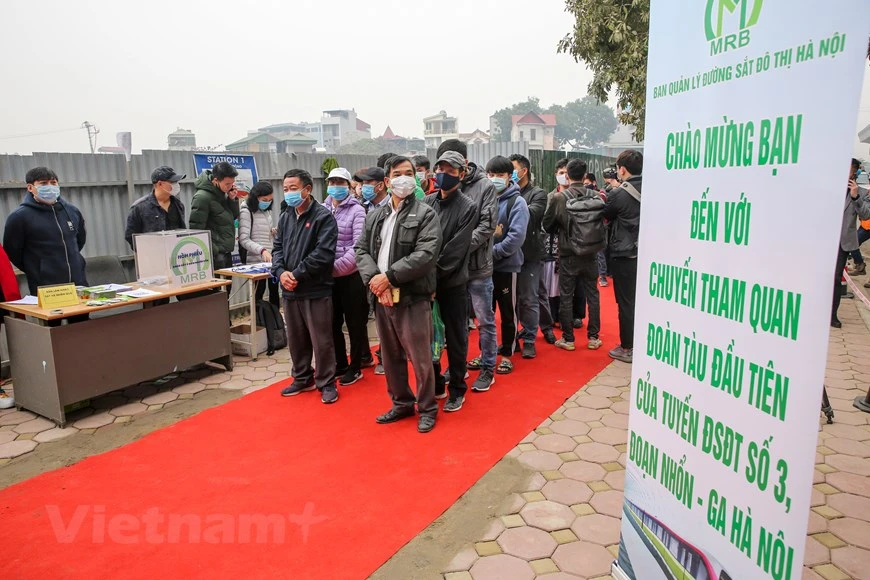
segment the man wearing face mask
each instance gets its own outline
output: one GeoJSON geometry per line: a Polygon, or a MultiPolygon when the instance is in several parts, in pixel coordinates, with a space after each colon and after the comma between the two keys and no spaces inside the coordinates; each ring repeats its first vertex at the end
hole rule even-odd
{"type": "Polygon", "coordinates": [[[435,180],[431,172],[431,164],[428,158],[424,155],[418,155],[411,158],[415,166],[416,176],[420,184],[422,191],[427,195],[434,193],[437,189],[435,180]]]}
{"type": "MultiPolygon", "coordinates": [[[[478,215],[475,203],[462,193],[460,185],[466,171],[465,160],[456,152],[448,151],[436,162],[436,180],[441,183],[441,189],[425,197],[425,203],[433,208],[439,217],[443,242],[437,264],[437,285],[436,296],[445,328],[450,381],[449,398],[443,409],[446,413],[460,410],[463,404],[467,387],[465,380],[468,345],[468,334],[466,326],[467,312],[467,290],[469,246],[478,215]]],[[[439,398],[447,395],[440,361],[434,363],[437,392],[439,398]]]]}
{"type": "Polygon", "coordinates": [[[205,170],[196,180],[196,191],[193,197],[190,219],[190,229],[211,231],[211,238],[214,270],[232,267],[232,255],[236,239],[236,221],[239,216],[239,207],[235,195],[235,179],[239,172],[227,162],[219,162],[210,170],[205,170]]]}
{"type": "Polygon", "coordinates": [[[138,234],[185,229],[185,207],[178,197],[181,188],[179,183],[187,175],[179,175],[171,168],[167,166],[162,166],[155,169],[151,176],[153,188],[152,193],[136,200],[130,208],[125,233],[125,238],[130,246],[135,250],[133,243],[133,235],[138,234]]]}
{"type": "Polygon", "coordinates": [[[333,268],[335,263],[338,234],[338,227],[330,211],[312,197],[313,181],[308,171],[294,169],[285,173],[283,184],[284,196],[288,209],[280,217],[272,253],[272,274],[277,277],[282,288],[283,307],[292,367],[293,383],[281,391],[282,396],[289,397],[317,389],[324,405],[337,402],[335,350],[332,331],[333,309],[333,268]],[[316,371],[312,364],[312,357],[317,361],[316,371]]]}
{"type": "Polygon", "coordinates": [[[363,280],[376,299],[375,316],[388,389],[392,400],[392,408],[375,419],[378,424],[386,424],[412,417],[419,412],[418,431],[425,434],[434,428],[438,409],[435,393],[435,382],[431,350],[433,338],[431,299],[436,290],[436,268],[442,242],[440,222],[434,210],[413,195],[417,187],[412,161],[406,157],[396,156],[386,161],[386,182],[392,193],[390,203],[369,212],[364,230],[355,248],[357,264],[363,280]],[[409,384],[408,360],[413,365],[417,386],[416,397],[409,384]]]}
{"type": "Polygon", "coordinates": [[[88,286],[85,271],[85,260],[81,253],[86,241],[85,221],[79,209],[60,197],[60,187],[56,173],[47,167],[38,167],[28,171],[25,178],[28,194],[19,207],[8,216],[5,227],[3,245],[12,263],[26,275],[30,294],[35,296],[39,286],[72,283],[81,286],[88,286]]]}
{"type": "Polygon", "coordinates": [[[372,167],[367,169],[361,170],[356,174],[362,184],[360,190],[363,201],[364,209],[368,212],[385,205],[389,202],[389,198],[386,186],[384,182],[385,174],[383,169],[378,167],[372,167]]]}

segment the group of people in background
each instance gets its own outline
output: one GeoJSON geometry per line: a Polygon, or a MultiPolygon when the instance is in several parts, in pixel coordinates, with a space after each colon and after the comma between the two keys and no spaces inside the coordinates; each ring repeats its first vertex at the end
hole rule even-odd
{"type": "MultiPolygon", "coordinates": [[[[575,331],[586,323],[587,349],[602,348],[599,286],[607,286],[610,274],[619,311],[619,342],[609,356],[631,363],[643,155],[635,150],[624,151],[606,174],[602,190],[582,159],[562,159],[554,169],[558,187],[549,193],[536,186],[527,157],[493,157],[484,168],[468,160],[467,144],[455,139],[442,142],[433,164],[427,157],[384,154],[375,166],[352,173],[341,166],[328,173],[325,202],[314,198],[314,180],[308,172],[294,168],[284,175],[279,217],[275,227],[275,193],[271,184],[262,180],[247,191],[235,181],[239,171],[224,161],[197,176],[189,220],[178,194],[184,176],[165,166],[152,172],[152,192],[131,205],[124,235],[132,247],[138,234],[187,228],[210,231],[214,269],[231,267],[236,248],[246,263],[271,263],[272,279],[257,284],[256,299],[262,299],[268,289],[269,301],[282,306],[294,382],[282,391],[283,397],[318,390],[323,404],[336,403],[338,388],[358,382],[368,366],[385,375],[392,406],[375,421],[386,424],[417,415],[420,433],[434,429],[440,399],[445,399],[444,412],[459,412],[469,391],[488,392],[499,374],[511,373],[518,353],[522,359],[535,359],[539,330],[546,342],[566,351],[576,350],[575,331]],[[434,348],[434,320],[442,324],[448,365],[442,374],[440,349],[434,348]],[[374,317],[380,346],[372,357],[367,327],[370,314],[374,317]],[[480,355],[468,361],[469,332],[476,327],[480,355]],[[413,366],[416,389],[409,384],[409,363],[413,366]]],[[[77,208],[61,197],[58,175],[41,166],[26,175],[28,196],[7,221],[3,242],[11,262],[25,273],[32,295],[39,286],[66,283],[87,286],[82,249],[86,240],[85,219],[77,208]]]]}

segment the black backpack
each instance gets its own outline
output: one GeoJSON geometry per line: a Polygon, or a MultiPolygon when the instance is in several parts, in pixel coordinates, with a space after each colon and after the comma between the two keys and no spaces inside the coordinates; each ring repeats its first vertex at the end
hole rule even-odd
{"type": "Polygon", "coordinates": [[[264,300],[259,300],[256,304],[256,312],[257,326],[266,330],[267,340],[268,354],[272,354],[277,350],[287,347],[287,339],[284,322],[278,307],[271,303],[264,300]]]}
{"type": "MultiPolygon", "coordinates": [[[[569,230],[573,253],[578,256],[586,256],[594,254],[606,246],[606,232],[604,220],[605,201],[596,193],[591,192],[587,195],[569,197],[566,201],[566,207],[569,218],[569,230]]],[[[568,190],[562,192],[567,194],[568,190]]]]}

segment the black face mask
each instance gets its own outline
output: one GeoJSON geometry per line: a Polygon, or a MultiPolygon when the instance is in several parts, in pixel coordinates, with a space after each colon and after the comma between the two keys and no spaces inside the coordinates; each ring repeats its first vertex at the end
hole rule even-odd
{"type": "Polygon", "coordinates": [[[459,185],[461,181],[459,177],[454,176],[447,173],[437,173],[436,176],[436,183],[439,189],[449,192],[459,185]]]}

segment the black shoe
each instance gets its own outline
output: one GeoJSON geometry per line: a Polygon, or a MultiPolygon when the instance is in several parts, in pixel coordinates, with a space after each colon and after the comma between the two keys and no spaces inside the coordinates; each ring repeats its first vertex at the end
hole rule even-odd
{"type": "Polygon", "coordinates": [[[305,385],[303,385],[297,381],[295,381],[289,386],[285,388],[281,391],[281,395],[285,397],[294,396],[304,392],[307,392],[315,390],[315,384],[313,380],[305,385]]]}
{"type": "Polygon", "coordinates": [[[583,327],[583,320],[579,318],[574,318],[572,324],[575,329],[579,329],[583,327]]]}
{"type": "Polygon", "coordinates": [[[375,364],[374,358],[370,355],[367,357],[362,358],[360,364],[361,368],[365,368],[374,367],[376,363],[375,364]]]}
{"type": "Polygon", "coordinates": [[[348,386],[353,384],[363,378],[362,372],[357,370],[348,370],[340,377],[339,384],[342,386],[348,386]]]}
{"type": "MultiPolygon", "coordinates": [[[[462,408],[464,401],[464,396],[451,396],[443,408],[444,412],[454,412],[458,411],[462,408]]],[[[421,421],[423,418],[421,416],[421,421]]]]}
{"type": "Polygon", "coordinates": [[[340,377],[344,375],[348,372],[350,367],[346,365],[341,367],[337,367],[335,372],[335,376],[340,377]]]}
{"type": "Polygon", "coordinates": [[[835,319],[831,321],[831,327],[838,329],[839,329],[843,326],[842,325],[841,321],[835,319]]]}
{"type": "Polygon", "coordinates": [[[495,377],[492,369],[482,369],[479,375],[472,385],[472,391],[477,392],[485,392],[490,389],[491,385],[495,383],[495,377]]]}
{"type": "Polygon", "coordinates": [[[412,417],[416,414],[412,408],[408,411],[396,411],[395,409],[391,409],[386,413],[377,417],[375,421],[379,424],[387,424],[396,422],[406,418],[412,417]]]}
{"type": "Polygon", "coordinates": [[[848,291],[843,295],[843,299],[854,299],[855,297],[855,296],[852,292],[848,292],[848,291]]]}
{"type": "Polygon", "coordinates": [[[556,340],[557,340],[554,331],[551,329],[543,332],[543,336],[545,341],[549,344],[555,344],[556,340]]]}
{"type": "Polygon", "coordinates": [[[321,391],[321,401],[325,404],[331,404],[336,402],[339,397],[337,389],[334,385],[330,385],[325,387],[321,391]]]}
{"type": "Polygon", "coordinates": [[[431,431],[434,427],[436,422],[435,417],[431,416],[424,415],[419,417],[418,424],[418,432],[423,433],[427,433],[431,431]]]}
{"type": "Polygon", "coordinates": [[[440,389],[436,386],[436,390],[435,399],[438,400],[442,400],[446,398],[447,398],[448,394],[447,393],[446,386],[440,389]]]}
{"type": "Polygon", "coordinates": [[[532,359],[536,357],[536,349],[534,343],[528,342],[524,342],[522,349],[522,359],[532,359]]]}

